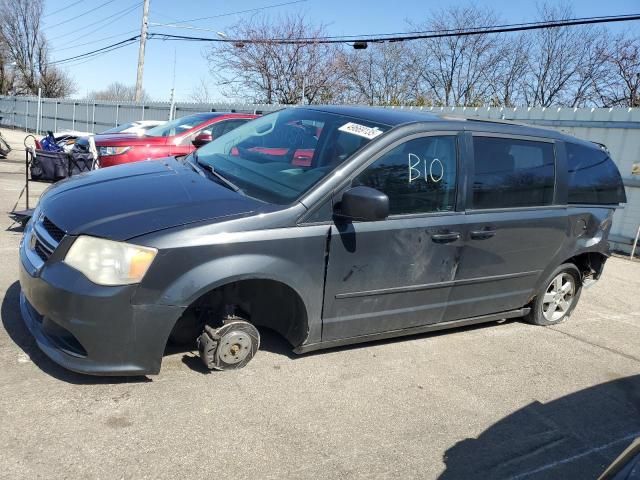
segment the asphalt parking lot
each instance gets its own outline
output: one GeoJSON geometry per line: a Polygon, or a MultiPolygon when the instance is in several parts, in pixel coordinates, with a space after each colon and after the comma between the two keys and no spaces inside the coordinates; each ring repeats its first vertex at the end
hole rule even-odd
{"type": "MultiPolygon", "coordinates": [[[[9,478],[359,478],[482,479],[595,478],[640,432],[640,263],[612,257],[600,282],[585,292],[570,321],[547,329],[513,321],[295,356],[277,335],[263,332],[263,348],[245,370],[207,373],[193,352],[169,351],[159,376],[138,378],[98,378],[71,373],[50,362],[38,349],[20,318],[17,250],[21,233],[4,213],[0,217],[0,459],[0,477],[9,478]]],[[[23,186],[23,152],[18,151],[8,160],[0,160],[0,212],[12,209],[23,186]]],[[[7,136],[16,148],[22,135],[11,131],[7,136]]],[[[35,186],[34,200],[43,186],[35,186]]]]}

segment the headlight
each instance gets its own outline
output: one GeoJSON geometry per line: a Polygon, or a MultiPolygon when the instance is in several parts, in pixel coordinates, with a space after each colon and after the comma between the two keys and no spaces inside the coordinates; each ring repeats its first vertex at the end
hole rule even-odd
{"type": "Polygon", "coordinates": [[[84,274],[88,279],[97,284],[109,286],[139,283],[147,272],[157,253],[157,249],[87,236],[80,236],[74,242],[65,257],[64,262],[84,274]]]}
{"type": "Polygon", "coordinates": [[[99,156],[108,156],[119,155],[125,153],[131,149],[131,146],[118,147],[112,146],[102,146],[98,148],[99,156]]]}

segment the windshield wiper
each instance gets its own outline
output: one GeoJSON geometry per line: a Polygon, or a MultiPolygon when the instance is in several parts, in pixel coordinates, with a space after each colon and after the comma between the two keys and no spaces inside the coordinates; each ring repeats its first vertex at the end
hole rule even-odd
{"type": "Polygon", "coordinates": [[[197,164],[202,168],[207,171],[219,180],[223,184],[227,187],[235,192],[241,192],[240,186],[239,187],[219,173],[218,173],[212,165],[198,161],[198,157],[196,152],[193,152],[193,157],[197,164]]]}

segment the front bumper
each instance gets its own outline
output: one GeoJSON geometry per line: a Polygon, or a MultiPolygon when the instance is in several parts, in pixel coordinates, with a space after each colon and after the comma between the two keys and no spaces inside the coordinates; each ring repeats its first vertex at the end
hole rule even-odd
{"type": "Polygon", "coordinates": [[[20,305],[23,318],[41,350],[56,363],[73,371],[96,375],[138,375],[155,374],[159,372],[166,342],[173,326],[184,310],[184,307],[156,305],[133,305],[130,301],[137,286],[106,287],[93,284],[80,273],[52,257],[39,271],[34,268],[26,254],[27,242],[22,242],[20,249],[20,305]]]}

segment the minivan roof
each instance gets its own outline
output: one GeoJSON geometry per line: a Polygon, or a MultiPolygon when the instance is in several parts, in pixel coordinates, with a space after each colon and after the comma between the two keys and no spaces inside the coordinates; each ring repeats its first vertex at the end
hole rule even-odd
{"type": "Polygon", "coordinates": [[[573,137],[553,129],[538,127],[509,121],[452,115],[448,115],[445,111],[441,114],[417,109],[393,108],[366,106],[336,105],[306,105],[298,108],[302,108],[347,116],[382,124],[392,127],[411,123],[424,122],[438,122],[440,127],[464,130],[473,130],[507,134],[535,136],[562,140],[585,145],[598,149],[601,145],[573,137]]]}
{"type": "Polygon", "coordinates": [[[302,108],[359,118],[365,120],[390,126],[394,126],[407,123],[430,121],[437,121],[441,119],[438,115],[422,111],[414,110],[383,108],[385,107],[358,106],[344,105],[322,105],[314,106],[306,105],[302,108]]]}

